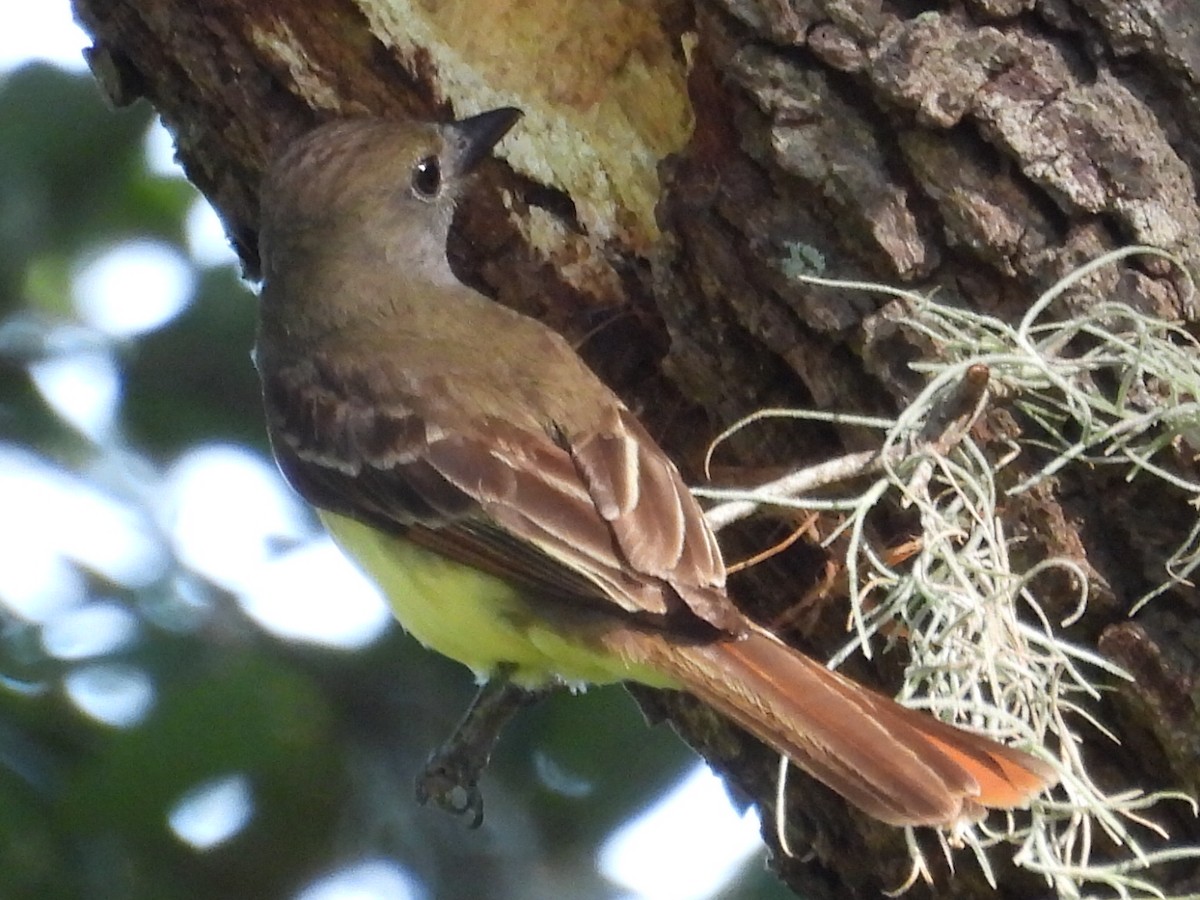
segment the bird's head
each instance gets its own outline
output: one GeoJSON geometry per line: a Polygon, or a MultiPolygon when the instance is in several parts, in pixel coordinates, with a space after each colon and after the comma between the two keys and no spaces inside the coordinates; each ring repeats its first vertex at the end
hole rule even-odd
{"type": "Polygon", "coordinates": [[[286,147],[269,168],[261,190],[260,246],[264,276],[270,279],[277,247],[289,251],[298,241],[311,251],[325,239],[354,244],[367,252],[373,247],[414,248],[442,260],[455,202],[474,167],[517,122],[522,112],[505,106],[447,124],[400,119],[360,118],[333,120],[302,135],[286,147]]]}

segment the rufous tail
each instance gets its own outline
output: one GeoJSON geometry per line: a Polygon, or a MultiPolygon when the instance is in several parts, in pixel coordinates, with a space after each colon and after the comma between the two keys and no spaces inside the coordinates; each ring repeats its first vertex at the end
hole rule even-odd
{"type": "Polygon", "coordinates": [[[682,684],[684,689],[711,705],[867,813],[889,824],[948,826],[981,817],[986,808],[1018,808],[1058,780],[1053,767],[1031,755],[944,723],[927,714],[907,708],[830,670],[753,625],[744,639],[683,646],[657,635],[638,635],[623,650],[682,684]]]}

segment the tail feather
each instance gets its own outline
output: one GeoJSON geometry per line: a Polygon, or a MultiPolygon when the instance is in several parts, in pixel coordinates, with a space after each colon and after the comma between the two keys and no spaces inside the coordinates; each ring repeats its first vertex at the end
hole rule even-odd
{"type": "Polygon", "coordinates": [[[828,669],[761,630],[753,627],[744,639],[683,646],[654,635],[642,635],[622,649],[643,664],[663,672],[870,815],[891,824],[948,826],[980,817],[984,809],[1021,807],[1056,780],[1052,767],[1030,755],[904,707],[828,669]]]}

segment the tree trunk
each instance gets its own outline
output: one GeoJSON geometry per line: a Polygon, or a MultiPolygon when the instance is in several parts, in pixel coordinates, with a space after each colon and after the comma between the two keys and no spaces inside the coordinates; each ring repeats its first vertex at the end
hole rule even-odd
{"type": "MultiPolygon", "coordinates": [[[[449,117],[509,103],[527,111],[503,164],[487,166],[450,249],[464,278],[566,333],[688,469],[723,426],[760,407],[790,405],[889,415],[911,399],[917,383],[906,362],[930,349],[905,329],[872,328],[883,302],[867,295],[800,283],[781,262],[796,252],[823,258],[826,276],[889,281],[1015,322],[1041,291],[1080,263],[1128,242],[1162,246],[1195,270],[1200,242],[1194,175],[1200,163],[1200,9],[1161,0],[964,0],[913,16],[910,4],[864,0],[500,0],[490,3],[347,0],[285,5],[247,0],[75,0],[76,12],[96,39],[92,67],[116,103],[147,96],[173,132],[188,175],[220,211],[249,273],[255,272],[256,189],[272,146],[324,117],[369,112],[449,117]]],[[[1163,562],[1195,522],[1184,493],[1143,478],[1130,484],[1102,469],[1077,467],[1006,503],[1006,529],[1025,560],[1065,555],[1084,566],[1093,601],[1068,636],[1131,670],[1137,681],[1119,685],[1097,711],[1124,743],[1088,739],[1092,763],[1107,788],[1196,788],[1196,590],[1181,585],[1128,620],[1130,603],[1162,578],[1163,562]]],[[[780,874],[800,897],[870,897],[901,883],[908,869],[902,833],[866,820],[822,788],[795,775],[792,843],[815,851],[811,858],[774,860],[780,874]]],[[[678,729],[764,811],[774,808],[773,756],[684,699],[641,694],[645,706],[669,714],[678,729]]],[[[1103,295],[1164,319],[1188,313],[1177,272],[1157,262],[1129,261],[1103,269],[1060,301],[1065,312],[1103,295]]],[[[767,467],[866,447],[858,432],[811,425],[736,447],[739,465],[767,467]]],[[[816,576],[819,551],[802,546],[733,585],[755,615],[786,609],[816,576]]],[[[965,897],[991,892],[966,862],[913,895],[965,897]]],[[[817,626],[793,637],[818,654],[836,647],[845,609],[829,608],[817,626]]],[[[1002,896],[1031,897],[1043,885],[998,863],[1002,896]]],[[[1185,817],[1167,822],[1176,841],[1196,841],[1200,827],[1185,817]]],[[[752,536],[741,532],[725,545],[733,558],[752,536]]],[[[1027,424],[1004,410],[997,433],[1027,424]]],[[[1162,887],[1181,890],[1180,874],[1162,870],[1162,887]]]]}

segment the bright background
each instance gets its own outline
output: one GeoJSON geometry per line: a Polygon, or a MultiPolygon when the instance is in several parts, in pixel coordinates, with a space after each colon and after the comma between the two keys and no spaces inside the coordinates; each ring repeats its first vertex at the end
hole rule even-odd
{"type": "Polygon", "coordinates": [[[735,813],[721,784],[664,728],[649,729],[619,688],[554,698],[525,714],[507,734],[484,784],[488,818],[479,832],[412,801],[412,780],[429,750],[448,734],[474,689],[466,671],[422,651],[394,627],[374,590],[343,560],[279,477],[267,454],[250,357],[255,306],[212,210],[181,177],[167,136],[144,103],[114,114],[104,106],[79,54],[89,40],[71,21],[67,0],[44,0],[7,17],[0,36],[0,898],[286,898],[321,900],[482,897],[691,899],[787,897],[763,871],[755,816],[735,813]]]}

